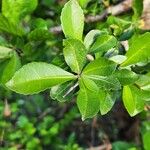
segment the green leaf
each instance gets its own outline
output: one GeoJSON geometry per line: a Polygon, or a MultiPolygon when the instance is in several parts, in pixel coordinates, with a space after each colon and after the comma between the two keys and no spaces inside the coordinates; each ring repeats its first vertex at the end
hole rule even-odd
{"type": "Polygon", "coordinates": [[[99,93],[100,107],[101,116],[102,115],[104,115],[108,113],[112,108],[115,102],[116,98],[117,97],[114,97],[113,93],[105,91],[100,90],[99,93]]]}
{"type": "Polygon", "coordinates": [[[84,40],[84,44],[87,49],[91,48],[90,47],[93,43],[97,37],[98,36],[102,33],[101,32],[100,30],[92,30],[85,36],[84,40]]]}
{"type": "Polygon", "coordinates": [[[78,0],[81,7],[85,8],[87,5],[91,0],[78,0]]]}
{"type": "Polygon", "coordinates": [[[18,70],[10,81],[6,83],[6,86],[10,89],[18,93],[27,95],[28,94],[33,94],[38,93],[47,89],[51,87],[65,82],[71,80],[76,79],[76,76],[58,67],[51,64],[44,63],[40,62],[32,62],[34,63],[30,63],[24,66],[19,70],[18,70]]]}
{"type": "Polygon", "coordinates": [[[123,99],[124,105],[130,115],[130,116],[134,116],[142,111],[143,111],[145,102],[144,101],[142,97],[140,89],[136,88],[138,87],[132,86],[124,86],[123,89],[123,99]]]}
{"type": "Polygon", "coordinates": [[[106,76],[111,75],[115,70],[117,65],[112,61],[109,60],[105,58],[100,57],[102,58],[100,58],[95,60],[91,62],[87,65],[83,71],[83,74],[86,75],[93,75],[106,76]]]}
{"type": "Polygon", "coordinates": [[[150,148],[150,137],[149,139],[150,135],[150,131],[149,131],[147,132],[143,135],[143,137],[144,149],[147,150],[149,150],[150,148]]]}
{"type": "Polygon", "coordinates": [[[84,25],[84,16],[83,11],[77,1],[78,0],[70,0],[70,1],[66,3],[62,11],[61,16],[61,22],[62,28],[66,38],[70,38],[82,40],[83,31],[84,25]]]}
{"type": "Polygon", "coordinates": [[[32,13],[35,9],[37,5],[38,1],[36,0],[27,0],[29,1],[21,0],[2,0],[2,14],[11,22],[15,24],[19,22],[19,20],[26,16],[28,14],[32,13]]]}
{"type": "Polygon", "coordinates": [[[91,75],[83,75],[83,77],[85,77],[89,79],[94,81],[99,88],[103,90],[120,90],[121,88],[120,82],[114,77],[112,76],[105,76],[91,75]]]}
{"type": "Polygon", "coordinates": [[[150,46],[149,41],[150,37],[150,33],[146,32],[148,33],[146,33],[136,38],[135,37],[133,41],[132,39],[132,43],[129,47],[129,49],[126,54],[127,58],[126,61],[125,61],[120,65],[123,67],[138,63],[139,62],[143,62],[148,60],[149,58],[150,60],[150,46]]]}
{"type": "Polygon", "coordinates": [[[140,88],[140,89],[148,91],[150,91],[150,73],[145,74],[147,75],[141,75],[139,79],[136,83],[140,88]]]}
{"type": "Polygon", "coordinates": [[[74,94],[73,94],[75,90],[75,87],[73,87],[77,85],[74,85],[74,82],[69,82],[71,81],[64,83],[60,85],[55,86],[51,88],[50,95],[52,99],[57,100],[61,102],[63,102],[71,100],[73,98],[74,94]]]}
{"type": "Polygon", "coordinates": [[[10,22],[9,22],[7,18],[1,15],[0,16],[0,32],[4,32],[19,36],[21,36],[25,33],[24,32],[22,28],[19,24],[16,23],[14,24],[10,22]]]}
{"type": "Polygon", "coordinates": [[[101,35],[97,37],[95,41],[89,50],[89,52],[95,53],[100,52],[102,53],[116,46],[117,44],[117,39],[113,36],[105,34],[101,34],[101,35]]]}
{"type": "Polygon", "coordinates": [[[113,75],[114,77],[118,79],[122,86],[123,85],[127,85],[135,83],[139,78],[139,77],[140,76],[135,73],[131,71],[126,69],[121,69],[123,70],[117,70],[113,75]]]}
{"type": "Polygon", "coordinates": [[[128,150],[128,149],[133,147],[134,145],[135,144],[125,142],[123,141],[116,141],[118,142],[114,142],[112,145],[112,149],[115,150],[128,150]]]}
{"type": "Polygon", "coordinates": [[[80,78],[80,88],[79,93],[77,99],[77,104],[81,114],[82,114],[82,120],[84,120],[88,118],[92,118],[94,116],[98,113],[100,105],[100,102],[98,98],[98,88],[95,84],[95,83],[88,79],[88,80],[82,78],[81,80],[80,78]],[[90,90],[89,88],[90,86],[90,90]]]}
{"type": "Polygon", "coordinates": [[[15,72],[19,69],[21,65],[20,60],[16,52],[14,50],[13,52],[13,56],[9,59],[3,62],[0,67],[1,68],[0,77],[0,83],[3,85],[9,80],[11,79],[15,72]]]}
{"type": "Polygon", "coordinates": [[[64,44],[64,48],[63,51],[66,63],[70,66],[71,70],[76,73],[80,73],[82,69],[85,64],[86,58],[86,51],[85,47],[81,41],[74,39],[69,39],[65,40],[63,44],[64,44]]]}
{"type": "Polygon", "coordinates": [[[111,57],[108,59],[118,64],[121,64],[122,63],[127,59],[126,56],[122,55],[116,55],[111,57]]]}
{"type": "Polygon", "coordinates": [[[2,59],[6,59],[11,57],[13,54],[13,50],[9,48],[1,46],[0,47],[0,61],[2,59]]]}
{"type": "Polygon", "coordinates": [[[38,28],[34,30],[29,33],[28,38],[30,41],[44,41],[50,38],[51,36],[51,35],[48,30],[39,28],[38,28]]]}
{"type": "Polygon", "coordinates": [[[124,19],[119,18],[114,16],[109,16],[107,20],[107,23],[110,25],[116,25],[120,28],[124,30],[130,26],[131,24],[131,22],[127,21],[124,19]]]}
{"type": "Polygon", "coordinates": [[[133,20],[136,21],[138,20],[136,19],[140,19],[141,16],[143,11],[143,0],[133,0],[132,4],[133,12],[134,10],[133,20]]]}

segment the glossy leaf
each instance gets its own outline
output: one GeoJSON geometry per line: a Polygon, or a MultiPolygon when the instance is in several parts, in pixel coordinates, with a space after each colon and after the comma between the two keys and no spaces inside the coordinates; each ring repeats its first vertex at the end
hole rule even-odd
{"type": "Polygon", "coordinates": [[[114,73],[113,76],[117,78],[121,84],[122,85],[127,85],[135,83],[139,78],[139,77],[140,76],[135,73],[131,71],[126,69],[121,69],[123,70],[119,70],[114,73]]]}
{"type": "Polygon", "coordinates": [[[102,58],[100,58],[95,60],[91,62],[84,68],[83,73],[85,75],[93,75],[106,76],[111,75],[115,70],[117,65],[112,61],[109,60],[105,58],[100,57],[102,58]]]}
{"type": "Polygon", "coordinates": [[[103,90],[117,90],[121,89],[121,87],[120,83],[115,77],[111,76],[105,76],[91,75],[84,75],[85,77],[89,79],[94,81],[99,88],[103,90]]]}
{"type": "Polygon", "coordinates": [[[80,81],[80,88],[77,99],[77,104],[81,114],[82,114],[82,120],[84,120],[88,118],[91,118],[97,114],[99,110],[100,104],[98,97],[98,88],[95,84],[95,83],[90,80],[83,79],[85,80],[87,81],[83,81],[83,80],[82,78],[80,81]],[[88,85],[92,85],[90,87],[91,89],[87,88],[90,86],[88,85]]]}
{"type": "Polygon", "coordinates": [[[13,77],[6,85],[8,88],[18,93],[27,95],[28,94],[33,94],[38,93],[47,89],[51,87],[65,82],[71,80],[76,79],[76,77],[72,74],[58,67],[51,64],[44,63],[40,62],[32,62],[34,63],[30,63],[24,66],[19,70],[17,71],[13,77]]]}
{"type": "Polygon", "coordinates": [[[113,93],[112,93],[105,91],[100,90],[99,93],[100,107],[101,116],[102,115],[104,115],[108,113],[112,108],[115,102],[116,98],[117,97],[114,97],[113,93]]]}
{"type": "Polygon", "coordinates": [[[80,6],[76,0],[70,0],[70,1],[66,3],[62,11],[61,16],[61,22],[62,28],[66,38],[72,38],[82,40],[83,31],[84,25],[84,16],[83,11],[80,6]]]}
{"type": "Polygon", "coordinates": [[[103,35],[98,36],[95,41],[91,47],[89,51],[90,52],[96,53],[97,52],[101,52],[101,53],[106,51],[112,48],[117,45],[117,39],[113,36],[105,34],[101,34],[103,35]]]}
{"type": "Polygon", "coordinates": [[[140,112],[143,111],[145,102],[144,101],[141,94],[140,95],[141,91],[136,87],[134,86],[124,86],[123,89],[123,99],[124,105],[130,115],[130,116],[134,116],[140,112]]]}
{"type": "Polygon", "coordinates": [[[142,62],[147,61],[150,57],[150,46],[149,42],[150,36],[150,32],[149,34],[148,32],[144,34],[136,38],[135,37],[133,41],[132,39],[132,43],[129,47],[129,49],[126,54],[127,58],[128,59],[121,64],[122,67],[138,63],[138,62],[142,62]]]}
{"type": "Polygon", "coordinates": [[[70,67],[72,71],[76,73],[80,73],[82,69],[85,64],[86,58],[86,51],[85,47],[81,41],[74,39],[68,39],[64,41],[64,47],[63,51],[66,62],[70,67]]]}
{"type": "Polygon", "coordinates": [[[15,72],[19,69],[21,65],[20,60],[16,52],[14,50],[13,55],[10,59],[8,59],[2,63],[1,62],[0,68],[1,72],[0,73],[0,83],[4,85],[7,81],[11,79],[15,72]]]}
{"type": "Polygon", "coordinates": [[[0,61],[2,59],[6,59],[11,57],[13,54],[13,50],[9,48],[1,46],[0,47],[0,61]]]}
{"type": "Polygon", "coordinates": [[[111,57],[108,59],[116,63],[117,64],[121,64],[122,63],[127,59],[126,56],[120,55],[116,55],[111,57]]]}
{"type": "Polygon", "coordinates": [[[84,40],[84,44],[87,49],[91,48],[90,47],[93,43],[97,37],[98,36],[102,33],[101,32],[100,30],[92,30],[85,36],[84,40]]]}

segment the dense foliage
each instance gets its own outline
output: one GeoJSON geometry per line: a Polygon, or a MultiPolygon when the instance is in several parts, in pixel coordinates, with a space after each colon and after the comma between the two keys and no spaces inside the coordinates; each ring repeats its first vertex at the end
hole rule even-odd
{"type": "Polygon", "coordinates": [[[143,0],[133,0],[131,10],[118,17],[108,12],[101,22],[88,19],[88,16],[94,16],[102,13],[111,5],[116,5],[122,1],[118,0],[107,1],[73,0],[66,1],[44,0],[38,1],[36,0],[2,0],[1,4],[0,25],[0,118],[0,141],[1,149],[8,149],[12,150],[19,149],[50,149],[81,150],[91,146],[98,146],[99,144],[110,145],[115,150],[124,150],[150,149],[150,121],[148,121],[149,115],[150,87],[150,33],[141,29],[142,24],[141,17],[143,10],[143,0]],[[117,123],[121,117],[121,112],[128,118],[123,121],[125,131],[131,125],[135,134],[128,138],[121,138],[124,136],[118,135],[123,131],[117,127],[117,123]],[[80,130],[92,138],[87,140],[83,135],[76,132],[80,130]],[[85,133],[90,129],[91,120],[88,118],[94,118],[92,122],[91,133],[85,133]],[[103,128],[94,126],[93,124],[98,124],[103,122],[103,128]],[[105,125],[104,120],[105,116],[109,120],[105,125]],[[97,136],[93,130],[97,130],[99,134],[97,136]],[[111,130],[104,127],[111,125],[111,130]],[[118,115],[118,120],[113,116],[118,115]],[[97,137],[97,141],[91,141],[97,137]],[[131,121],[135,122],[130,124],[131,121]]]}

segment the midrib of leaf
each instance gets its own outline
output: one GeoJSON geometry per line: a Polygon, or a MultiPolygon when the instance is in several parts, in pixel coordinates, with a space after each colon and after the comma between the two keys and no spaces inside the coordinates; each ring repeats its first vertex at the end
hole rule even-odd
{"type": "Polygon", "coordinates": [[[126,59],[128,60],[124,62],[120,65],[122,66],[127,65],[125,64],[129,64],[127,63],[131,61],[129,60],[131,60],[138,55],[139,55],[139,54],[143,49],[147,47],[147,44],[146,46],[144,45],[141,49],[137,50],[131,57],[128,58],[130,59],[126,59]]]}
{"type": "Polygon", "coordinates": [[[78,62],[76,61],[77,59],[76,51],[71,43],[67,41],[67,42],[71,47],[74,53],[75,57],[75,61],[77,68],[78,72],[80,72],[80,68],[78,62]]]}
{"type": "Polygon", "coordinates": [[[96,67],[92,67],[92,69],[88,69],[87,71],[83,71],[84,75],[86,72],[86,74],[92,71],[97,70],[102,68],[106,68],[114,65],[106,65],[104,66],[96,67]]]}
{"type": "MultiPolygon", "coordinates": [[[[67,78],[71,80],[71,79],[75,79],[77,77],[75,76],[73,77],[72,75],[72,77],[68,75],[65,76],[57,77],[56,76],[52,77],[53,76],[49,77],[46,77],[41,79],[39,78],[40,79],[28,80],[29,81],[26,80],[25,82],[21,82],[17,84],[15,84],[16,86],[24,84],[27,84],[31,82],[36,82],[40,81],[41,82],[47,80],[51,79],[49,80],[54,79],[58,80],[57,79],[67,78]]],[[[13,83],[13,80],[12,81],[13,83]]],[[[8,81],[8,83],[9,83],[9,82],[8,81]]],[[[6,82],[6,84],[7,84],[7,83],[6,82]]]]}

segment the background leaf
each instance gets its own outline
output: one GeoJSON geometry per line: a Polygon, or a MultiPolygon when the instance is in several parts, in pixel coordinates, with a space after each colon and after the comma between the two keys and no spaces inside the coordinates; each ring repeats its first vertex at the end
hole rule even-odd
{"type": "Polygon", "coordinates": [[[11,57],[13,54],[13,50],[9,48],[1,46],[0,47],[0,61],[2,59],[6,59],[11,57]]]}
{"type": "Polygon", "coordinates": [[[38,2],[37,0],[30,0],[26,1],[22,0],[2,0],[2,14],[11,22],[15,24],[19,22],[20,18],[21,19],[28,14],[29,14],[34,11],[36,7],[38,2]]]}

